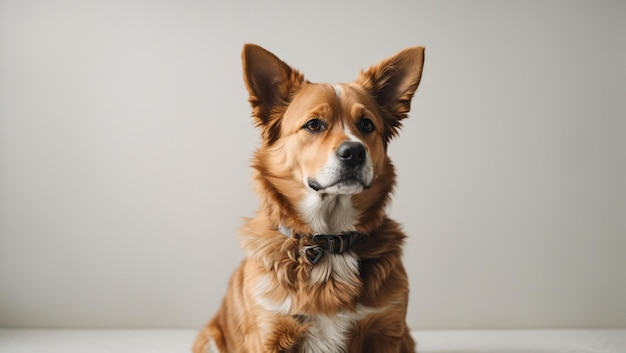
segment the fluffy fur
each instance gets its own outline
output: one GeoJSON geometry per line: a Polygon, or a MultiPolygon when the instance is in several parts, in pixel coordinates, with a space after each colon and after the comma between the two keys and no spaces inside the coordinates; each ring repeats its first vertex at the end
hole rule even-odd
{"type": "Polygon", "coordinates": [[[354,83],[337,84],[311,83],[300,73],[261,47],[248,44],[243,47],[243,69],[254,121],[260,130],[262,142],[253,158],[254,178],[261,201],[259,212],[243,225],[241,243],[248,255],[233,275],[221,307],[217,314],[199,334],[194,346],[194,352],[238,353],[243,352],[277,352],[328,353],[357,352],[415,352],[415,346],[405,322],[408,297],[408,280],[401,259],[405,235],[398,224],[386,216],[385,210],[395,183],[394,168],[386,153],[389,141],[396,136],[420,81],[425,51],[420,47],[408,48],[360,73],[354,83]],[[319,233],[332,234],[355,231],[364,237],[344,253],[325,252],[318,263],[312,263],[302,250],[312,245],[311,235],[319,233]],[[278,227],[290,228],[292,235],[287,237],[278,227]]]}

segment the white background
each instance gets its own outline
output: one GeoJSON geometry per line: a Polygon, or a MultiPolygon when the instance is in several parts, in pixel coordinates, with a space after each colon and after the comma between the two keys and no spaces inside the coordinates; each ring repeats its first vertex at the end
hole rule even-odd
{"type": "Polygon", "coordinates": [[[249,158],[258,141],[241,76],[240,50],[244,42],[258,43],[304,72],[311,81],[351,81],[359,71],[410,45],[427,46],[424,76],[401,136],[389,147],[400,177],[391,212],[410,236],[404,256],[412,287],[408,321],[412,329],[626,327],[626,4],[618,1],[435,1],[426,3],[407,1],[218,2],[214,1],[50,1],[0,0],[0,327],[87,328],[197,328],[209,319],[218,307],[230,275],[243,256],[236,238],[242,216],[252,216],[257,205],[250,180],[249,158]]]}

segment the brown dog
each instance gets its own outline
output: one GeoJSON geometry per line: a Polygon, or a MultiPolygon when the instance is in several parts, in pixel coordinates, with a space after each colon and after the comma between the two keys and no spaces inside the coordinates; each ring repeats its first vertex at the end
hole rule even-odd
{"type": "Polygon", "coordinates": [[[243,70],[255,123],[261,129],[262,143],[253,158],[254,177],[262,204],[257,215],[247,221],[242,230],[242,245],[248,254],[233,276],[219,312],[195,340],[194,352],[244,353],[269,352],[335,353],[344,352],[415,352],[415,344],[406,325],[408,282],[401,258],[405,236],[397,223],[387,217],[385,209],[395,184],[394,168],[386,153],[388,143],[398,132],[421,78],[424,56],[423,47],[408,48],[359,74],[355,82],[342,84],[310,83],[301,74],[261,47],[246,44],[243,49],[243,70]]]}

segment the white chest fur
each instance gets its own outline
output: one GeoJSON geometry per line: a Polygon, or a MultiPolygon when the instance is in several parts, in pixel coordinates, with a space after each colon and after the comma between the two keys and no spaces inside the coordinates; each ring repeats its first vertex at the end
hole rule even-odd
{"type": "MultiPolygon", "coordinates": [[[[336,233],[349,231],[353,231],[356,217],[354,210],[352,206],[351,195],[321,195],[312,191],[303,201],[300,205],[300,212],[304,220],[310,225],[314,232],[324,234],[336,233]]],[[[353,252],[349,251],[342,254],[333,254],[327,253],[322,258],[311,270],[311,283],[320,283],[328,281],[331,277],[346,284],[353,284],[359,273],[359,265],[358,258],[353,252]]]]}
{"type": "Polygon", "coordinates": [[[352,204],[351,195],[336,195],[328,194],[322,195],[315,192],[310,192],[299,205],[299,211],[304,221],[317,233],[328,233],[348,231],[353,231],[356,217],[352,204]]]}
{"type": "Polygon", "coordinates": [[[346,350],[347,339],[351,329],[353,329],[356,323],[368,315],[380,311],[380,309],[374,309],[359,305],[355,312],[341,312],[333,316],[328,316],[320,315],[309,318],[310,327],[306,334],[302,343],[302,352],[307,353],[344,353],[346,350]]]}
{"type": "Polygon", "coordinates": [[[347,335],[357,320],[352,315],[340,314],[334,317],[324,316],[317,316],[312,319],[310,328],[308,330],[302,343],[302,351],[306,353],[343,353],[346,349],[346,341],[347,335]]]}

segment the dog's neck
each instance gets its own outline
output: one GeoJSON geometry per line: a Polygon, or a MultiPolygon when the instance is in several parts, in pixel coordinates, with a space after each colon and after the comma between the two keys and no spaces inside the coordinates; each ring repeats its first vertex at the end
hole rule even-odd
{"type": "Polygon", "coordinates": [[[356,222],[358,218],[358,213],[354,210],[352,202],[352,195],[322,194],[310,191],[298,206],[298,210],[302,219],[311,229],[315,233],[337,233],[354,231],[356,222]]]}

